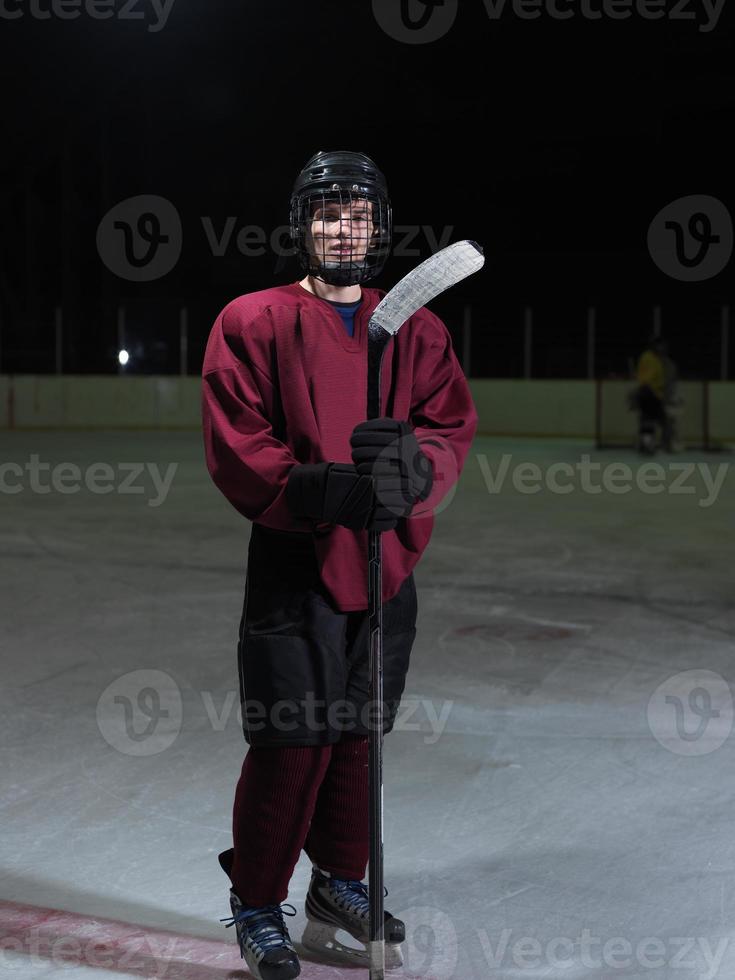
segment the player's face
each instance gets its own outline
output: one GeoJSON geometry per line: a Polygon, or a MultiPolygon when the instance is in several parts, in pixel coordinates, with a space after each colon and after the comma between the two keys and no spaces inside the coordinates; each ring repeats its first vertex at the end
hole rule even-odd
{"type": "Polygon", "coordinates": [[[335,267],[349,263],[359,263],[364,260],[375,229],[372,217],[372,205],[366,198],[353,198],[351,202],[327,201],[321,204],[317,204],[311,218],[309,232],[309,244],[313,254],[324,266],[335,267]]]}

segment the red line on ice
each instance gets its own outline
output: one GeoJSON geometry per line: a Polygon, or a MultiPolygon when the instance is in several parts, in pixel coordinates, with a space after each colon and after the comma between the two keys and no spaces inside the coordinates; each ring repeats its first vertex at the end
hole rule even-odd
{"type": "MultiPolygon", "coordinates": [[[[143,926],[112,919],[0,900],[0,964],[7,954],[30,955],[40,966],[52,961],[60,965],[83,965],[93,969],[130,974],[148,978],[170,977],[174,980],[243,980],[251,976],[240,956],[234,939],[212,940],[143,926]]],[[[357,980],[367,976],[367,969],[318,964],[301,959],[303,980],[357,980]]],[[[388,978],[410,980],[409,975],[400,970],[385,972],[388,978]]]]}

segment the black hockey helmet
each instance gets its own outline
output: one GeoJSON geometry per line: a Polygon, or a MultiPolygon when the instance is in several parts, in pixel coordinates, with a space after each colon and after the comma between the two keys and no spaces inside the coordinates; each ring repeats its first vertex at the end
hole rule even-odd
{"type": "Polygon", "coordinates": [[[309,275],[334,285],[351,285],[368,281],[381,273],[389,254],[392,238],[392,215],[385,177],[372,160],[365,153],[348,151],[319,151],[306,164],[295,181],[290,202],[290,233],[303,270],[309,275]],[[326,251],[325,223],[330,225],[329,238],[339,237],[352,245],[351,251],[326,251]],[[372,229],[361,228],[360,211],[372,222],[372,229]]]}

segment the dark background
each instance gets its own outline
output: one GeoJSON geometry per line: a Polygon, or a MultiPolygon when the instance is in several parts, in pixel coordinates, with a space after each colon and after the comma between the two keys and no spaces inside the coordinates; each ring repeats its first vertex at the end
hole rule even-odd
{"type": "MultiPolygon", "coordinates": [[[[491,22],[481,1],[462,0],[456,22],[445,38],[415,46],[390,39],[377,23],[370,3],[224,2],[220,0],[177,0],[162,31],[150,32],[151,10],[140,1],[148,20],[38,19],[1,19],[4,151],[1,158],[0,371],[40,373],[56,370],[54,309],[63,310],[63,370],[76,373],[117,371],[117,308],[125,307],[127,345],[136,355],[130,371],[179,371],[179,309],[187,306],[189,326],[188,372],[198,374],[209,328],[222,306],[239,294],[302,278],[295,260],[284,261],[270,249],[261,258],[243,256],[232,241],[224,257],[213,257],[200,218],[207,216],[219,232],[228,216],[270,232],[288,221],[288,196],[296,173],[317,149],[359,149],[371,155],[388,177],[396,226],[452,227],[451,241],[471,237],[484,245],[488,263],[482,273],[431,306],[446,320],[460,354],[465,303],[472,307],[471,374],[476,377],[523,375],[524,307],[533,307],[533,377],[584,377],[587,371],[586,309],[597,307],[597,375],[625,375],[651,329],[653,305],[660,305],[664,332],[684,377],[720,377],[720,307],[731,300],[732,263],[707,282],[683,283],[661,273],[648,254],[645,235],[655,214],[670,201],[689,194],[711,194],[731,209],[734,45],[726,10],[714,31],[702,32],[703,12],[690,0],[698,20],[588,20],[520,19],[510,11],[491,22]],[[183,223],[183,253],[174,270],[153,282],[128,282],[106,269],[96,249],[96,230],[105,213],[118,202],[139,194],[158,194],[173,202],[183,223]]],[[[421,256],[392,257],[376,286],[388,287],[432,251],[422,233],[410,244],[421,256]]]]}

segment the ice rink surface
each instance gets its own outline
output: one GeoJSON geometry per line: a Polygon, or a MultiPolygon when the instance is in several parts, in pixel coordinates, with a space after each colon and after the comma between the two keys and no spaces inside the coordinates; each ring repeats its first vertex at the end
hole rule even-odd
{"type": "MultiPolygon", "coordinates": [[[[735,761],[731,688],[735,676],[733,456],[686,453],[645,463],[632,452],[595,452],[587,442],[476,439],[456,493],[439,515],[428,550],[416,571],[420,621],[397,729],[385,739],[385,862],[388,908],[407,922],[406,959],[412,973],[440,980],[612,980],[685,980],[735,977],[735,761]]],[[[206,472],[198,433],[2,433],[2,634],[1,976],[98,980],[114,976],[212,980],[246,976],[232,934],[218,919],[229,916],[228,885],[216,853],[231,845],[231,806],[246,746],[238,717],[236,647],[250,525],[221,496],[206,472]]],[[[294,940],[300,939],[309,866],[303,853],[288,894],[299,915],[286,920],[294,940]]]]}

